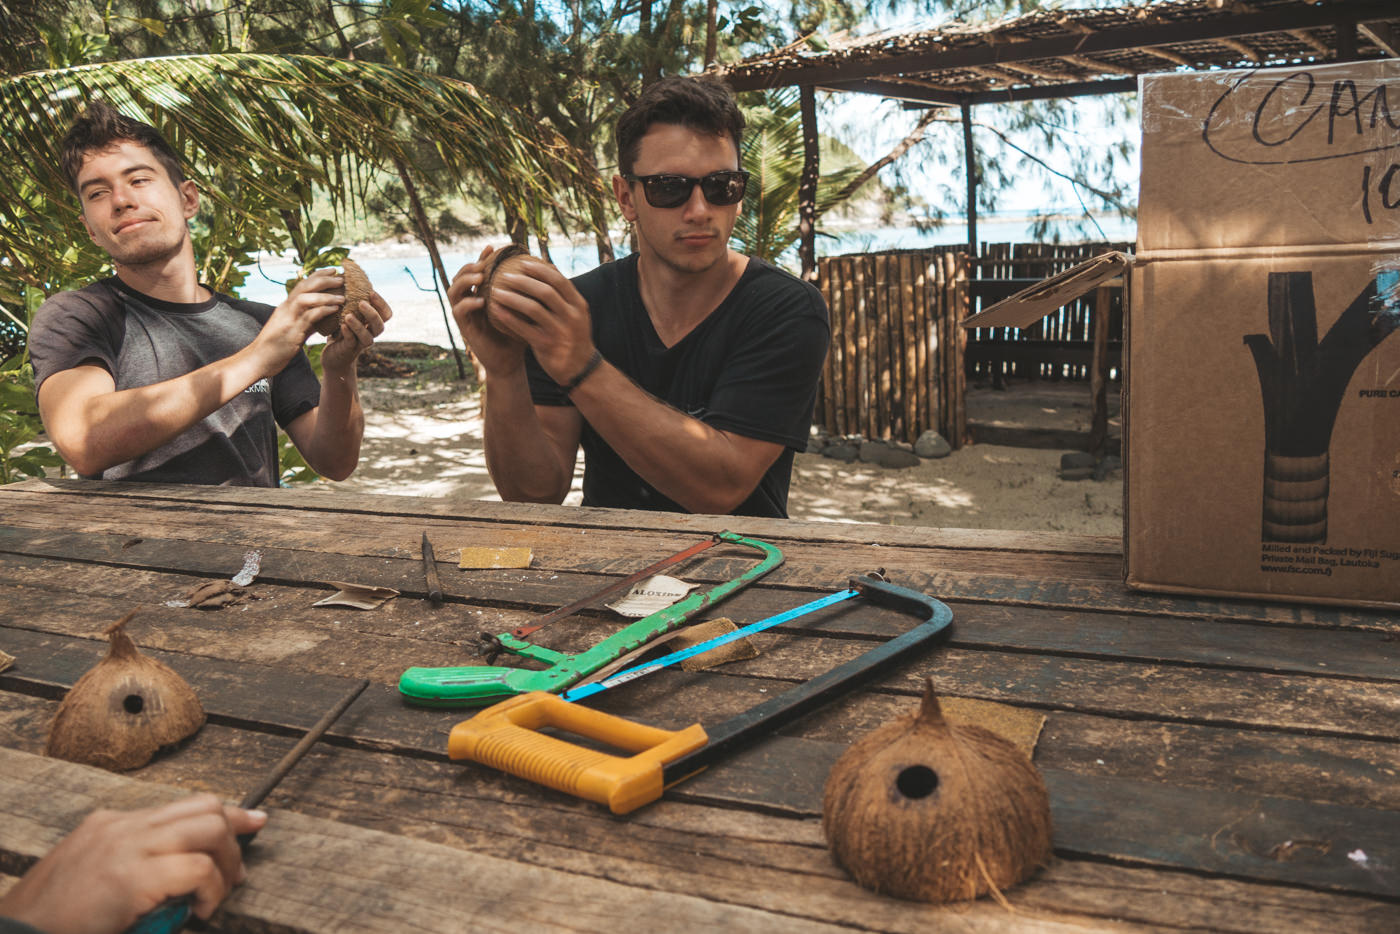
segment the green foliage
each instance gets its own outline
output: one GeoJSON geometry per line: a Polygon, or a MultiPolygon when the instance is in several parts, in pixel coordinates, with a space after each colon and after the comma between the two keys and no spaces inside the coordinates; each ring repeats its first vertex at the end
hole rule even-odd
{"type": "Polygon", "coordinates": [[[319,475],[310,467],[298,449],[285,434],[279,433],[279,485],[286,486],[298,483],[308,483],[320,479],[319,475]]]}
{"type": "MultiPolygon", "coordinates": [[[[51,447],[34,443],[43,431],[35,397],[32,368],[21,342],[21,349],[8,353],[0,368],[0,484],[13,482],[25,476],[42,478],[48,468],[61,469],[65,463],[51,447]]],[[[34,313],[42,302],[44,294],[37,289],[0,280],[0,298],[5,304],[0,308],[7,316],[3,323],[16,335],[25,336],[34,313]]]]}
{"type": "Polygon", "coordinates": [[[110,52],[110,42],[105,34],[93,34],[74,22],[39,25],[38,31],[46,52],[48,68],[59,68],[83,64],[104,58],[110,52]]]}
{"type": "MultiPolygon", "coordinates": [[[[317,269],[339,266],[348,255],[350,249],[335,244],[336,236],[336,225],[331,219],[323,218],[317,223],[310,236],[302,236],[300,224],[290,225],[292,244],[302,265],[301,276],[305,276],[317,269]]],[[[290,279],[285,284],[289,292],[300,279],[290,279]]]]}
{"type": "MultiPolygon", "coordinates": [[[[321,478],[310,466],[288,436],[284,432],[278,431],[279,453],[279,485],[286,486],[296,483],[307,483],[321,478]]],[[[325,380],[321,359],[325,347],[325,343],[307,344],[303,349],[318,379],[325,380]]]]}
{"type": "MultiPolygon", "coordinates": [[[[757,103],[746,108],[747,127],[741,162],[751,174],[751,188],[735,226],[733,238],[737,250],[774,262],[797,241],[798,194],[804,162],[804,151],[798,93],[793,89],[781,89],[764,93],[757,103]]],[[[846,200],[852,194],[844,190],[860,170],[849,164],[835,171],[821,175],[818,182],[816,208],[818,217],[846,200]]]]}
{"type": "MultiPolygon", "coordinates": [[[[0,77],[0,109],[11,116],[0,142],[0,261],[9,276],[49,294],[93,279],[108,270],[108,258],[82,235],[78,209],[55,163],[53,148],[87,98],[104,98],[135,118],[156,125],[186,159],[188,172],[202,191],[202,209],[193,230],[202,279],[218,289],[232,290],[259,251],[279,252],[291,239],[303,260],[327,265],[338,261],[322,223],[311,224],[307,210],[316,188],[329,193],[334,208],[365,198],[357,178],[365,169],[405,162],[427,146],[445,177],[480,179],[499,203],[513,205],[520,217],[538,216],[537,205],[556,198],[556,183],[580,177],[559,139],[463,83],[368,63],[296,56],[202,55],[171,59],[125,61],[0,77]]],[[[0,294],[0,317],[16,319],[10,297],[0,294]]]]}
{"type": "Polygon", "coordinates": [[[35,401],[32,368],[22,356],[11,358],[0,365],[0,484],[7,484],[26,477],[44,477],[48,469],[61,469],[64,463],[57,453],[49,446],[32,444],[43,431],[35,401]]]}

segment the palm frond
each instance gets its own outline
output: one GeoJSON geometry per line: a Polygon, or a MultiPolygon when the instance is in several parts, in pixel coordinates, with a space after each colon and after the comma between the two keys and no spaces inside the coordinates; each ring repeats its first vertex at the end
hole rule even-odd
{"type": "Polygon", "coordinates": [[[131,116],[156,126],[185,157],[189,173],[218,212],[246,211],[253,205],[272,214],[297,209],[315,185],[328,191],[337,206],[363,187],[344,184],[347,177],[364,169],[414,161],[418,150],[431,150],[455,178],[482,178],[502,202],[528,218],[562,192],[582,203],[605,196],[597,177],[582,172],[567,143],[502,102],[488,100],[469,83],[369,62],[302,56],[210,54],[109,62],[0,78],[0,111],[8,115],[0,134],[0,259],[14,271],[40,242],[79,232],[77,208],[58,167],[58,142],[89,99],[102,99],[131,116]]]}

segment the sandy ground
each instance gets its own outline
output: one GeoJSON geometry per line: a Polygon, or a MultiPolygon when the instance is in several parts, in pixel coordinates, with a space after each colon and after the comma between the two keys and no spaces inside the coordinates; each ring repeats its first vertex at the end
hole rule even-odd
{"type": "MultiPolygon", "coordinates": [[[[971,444],[940,460],[926,460],[914,468],[888,469],[865,463],[844,464],[812,454],[797,455],[790,497],[789,514],[796,519],[944,527],[1068,532],[1119,536],[1122,530],[1122,472],[1116,470],[1104,480],[1062,481],[1057,474],[1063,450],[971,444]]],[[[318,489],[435,496],[459,500],[498,499],[484,465],[478,395],[458,384],[409,379],[362,379],[367,424],[360,467],[351,479],[341,484],[317,483],[318,489]]],[[[1001,427],[1088,430],[1090,417],[1088,384],[1028,381],[1000,391],[974,386],[968,390],[968,420],[1001,427]]],[[[395,286],[388,297],[395,312],[384,339],[442,346],[449,342],[443,308],[434,292],[395,286]]],[[[353,253],[369,260],[399,261],[421,249],[414,243],[361,245],[353,253]]],[[[479,251],[479,242],[458,248],[463,259],[479,251]]],[[[576,475],[574,491],[565,502],[577,504],[581,499],[576,475]]]]}
{"type": "MultiPolygon", "coordinates": [[[[797,519],[938,527],[1048,531],[1117,536],[1122,532],[1122,473],[1117,470],[1103,480],[1063,481],[1057,476],[1062,450],[971,444],[942,459],[926,460],[914,468],[888,469],[865,463],[844,464],[811,453],[797,456],[790,496],[790,517],[797,519]]],[[[349,481],[314,485],[324,492],[366,492],[443,497],[452,500],[499,500],[484,465],[478,394],[457,384],[406,379],[366,379],[361,382],[367,422],[360,467],[349,481]]],[[[969,391],[969,420],[1010,427],[1070,428],[1088,430],[1090,393],[1086,384],[1029,382],[1002,391],[973,387],[969,391]]],[[[580,503],[578,477],[567,503],[580,503]]]]}

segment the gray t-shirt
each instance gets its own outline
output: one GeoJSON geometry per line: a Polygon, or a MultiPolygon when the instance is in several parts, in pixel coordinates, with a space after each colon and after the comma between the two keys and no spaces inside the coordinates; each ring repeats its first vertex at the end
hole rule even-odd
{"type": "MultiPolygon", "coordinates": [[[[49,298],[36,313],[27,341],[37,390],[50,375],[84,364],[100,365],[112,375],[118,391],[173,379],[234,354],[252,342],[274,309],[215,293],[208,301],[191,304],[166,302],[138,293],[113,276],[79,290],[60,293],[49,298]]],[[[263,379],[171,441],[134,460],[105,470],[100,479],[277,487],[279,466],[276,424],[285,427],[319,403],[320,386],[305,354],[299,352],[273,380],[263,379]]]]}

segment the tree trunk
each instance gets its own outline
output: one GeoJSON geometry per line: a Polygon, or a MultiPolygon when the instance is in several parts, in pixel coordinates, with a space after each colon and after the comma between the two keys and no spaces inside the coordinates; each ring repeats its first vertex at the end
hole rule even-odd
{"type": "Polygon", "coordinates": [[[923,139],[928,126],[938,120],[939,116],[937,109],[930,109],[919,121],[915,128],[889,152],[869,165],[837,194],[830,200],[829,204],[838,204],[849,198],[864,184],[880,170],[901,157],[913,146],[923,139]]]}
{"type": "Polygon", "coordinates": [[[644,86],[649,85],[660,79],[660,72],[659,62],[652,50],[653,37],[652,32],[652,0],[642,0],[640,8],[639,21],[639,35],[643,42],[643,46],[647,49],[643,63],[642,72],[642,82],[644,86]]]}
{"type": "Polygon", "coordinates": [[[819,149],[814,86],[804,84],[800,89],[800,104],[804,154],[804,164],[799,187],[799,254],[802,270],[802,278],[806,281],[815,282],[817,273],[815,250],[816,195],[819,176],[819,149]]]}
{"type": "Polygon", "coordinates": [[[969,256],[979,256],[976,227],[977,217],[977,206],[976,199],[977,177],[976,155],[973,142],[970,104],[964,101],[961,107],[962,116],[967,194],[966,213],[967,215],[969,256]]]}
{"type": "MultiPolygon", "coordinates": [[[[407,166],[399,157],[394,156],[394,164],[407,194],[419,238],[427,248],[436,274],[442,285],[438,295],[448,339],[457,367],[459,379],[465,380],[466,373],[462,357],[457,348],[453,334],[453,323],[449,315],[444,298],[451,283],[442,261],[434,235],[407,166]]],[[[473,356],[473,364],[479,384],[485,380],[473,356]]]]}
{"type": "Polygon", "coordinates": [[[512,242],[524,247],[528,248],[528,228],[525,218],[514,211],[509,206],[505,206],[507,232],[512,242]]]}
{"type": "Polygon", "coordinates": [[[717,53],[717,18],[718,0],[707,0],[706,37],[704,59],[704,65],[707,67],[715,62],[717,53]]]}

